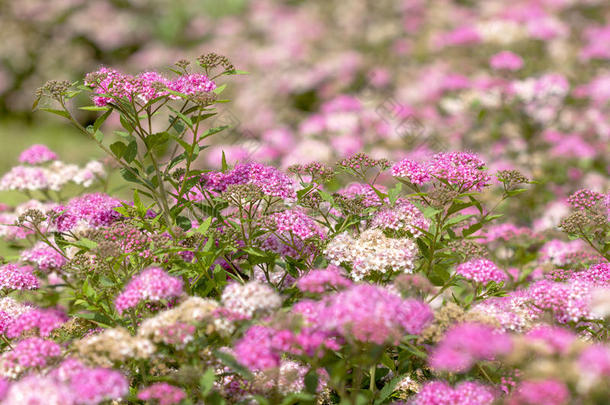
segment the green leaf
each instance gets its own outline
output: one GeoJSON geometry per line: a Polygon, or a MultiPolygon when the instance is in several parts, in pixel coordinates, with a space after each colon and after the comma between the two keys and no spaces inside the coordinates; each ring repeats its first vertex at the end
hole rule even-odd
{"type": "Polygon", "coordinates": [[[450,207],[447,212],[447,216],[460,211],[466,208],[470,207],[474,205],[472,202],[467,202],[467,203],[459,201],[454,201],[450,207]]]}
{"type": "Polygon", "coordinates": [[[72,245],[90,250],[95,248],[97,247],[97,243],[91,240],[86,238],[83,238],[71,243],[72,245]]]}
{"type": "Polygon", "coordinates": [[[109,328],[110,327],[115,326],[113,319],[109,318],[110,317],[105,316],[98,312],[93,313],[87,312],[73,314],[77,317],[81,318],[86,319],[99,325],[103,327],[109,328]]]}
{"type": "Polygon", "coordinates": [[[83,284],[82,289],[83,294],[88,298],[95,299],[96,295],[95,291],[91,286],[89,280],[89,278],[87,278],[83,284]]]}
{"type": "Polygon", "coordinates": [[[203,374],[200,379],[199,382],[201,393],[203,397],[207,396],[213,388],[215,379],[215,372],[213,368],[208,368],[203,374]]]}
{"type": "Polygon", "coordinates": [[[138,173],[137,169],[132,167],[131,166],[131,171],[126,168],[121,168],[120,171],[122,177],[127,181],[137,183],[142,183],[140,179],[137,177],[135,173],[138,173]]]}
{"type": "Polygon", "coordinates": [[[390,203],[390,204],[394,205],[400,195],[400,194],[402,190],[402,183],[397,183],[394,188],[393,188],[388,191],[388,195],[390,203]]]}
{"type": "Polygon", "coordinates": [[[69,119],[71,118],[70,114],[67,111],[54,109],[48,108],[40,108],[40,110],[55,114],[63,117],[69,119]]]}
{"type": "Polygon", "coordinates": [[[485,218],[485,222],[489,222],[494,220],[498,218],[500,218],[504,216],[504,214],[492,214],[494,215],[490,215],[486,217],[485,218]]]}
{"type": "Polygon", "coordinates": [[[247,75],[251,73],[246,71],[240,70],[233,70],[226,73],[229,75],[247,75]]]}
{"type": "Polygon", "coordinates": [[[41,97],[36,97],[36,98],[33,103],[32,106],[32,111],[35,111],[41,99],[41,97]]]}
{"type": "Polygon", "coordinates": [[[238,363],[236,359],[231,355],[225,352],[218,350],[214,351],[214,356],[224,364],[239,374],[243,377],[247,379],[252,379],[252,373],[245,367],[238,363]]]}
{"type": "Polygon", "coordinates": [[[528,191],[528,189],[523,188],[521,189],[509,190],[506,192],[507,196],[511,196],[509,197],[515,196],[524,192],[528,191]]]}
{"type": "Polygon", "coordinates": [[[202,134],[199,140],[202,140],[206,138],[222,131],[229,127],[230,126],[224,125],[226,126],[222,126],[211,128],[207,130],[203,133],[202,134]]]}
{"type": "Polygon", "coordinates": [[[120,141],[118,141],[110,145],[110,149],[113,153],[118,159],[121,159],[124,153],[127,148],[127,145],[120,141]]]}
{"type": "Polygon", "coordinates": [[[449,218],[445,223],[443,229],[445,229],[451,226],[455,225],[468,219],[474,216],[472,215],[467,215],[461,214],[463,215],[459,215],[449,218]]]}
{"type": "Polygon", "coordinates": [[[137,149],[138,151],[137,142],[133,139],[127,146],[126,150],[124,151],[123,158],[127,163],[131,163],[135,158],[137,155],[137,149]]]}
{"type": "Polygon", "coordinates": [[[374,404],[377,405],[381,404],[393,393],[400,382],[405,378],[406,374],[403,374],[395,377],[386,384],[384,386],[379,393],[379,397],[375,400],[374,404]]]}
{"type": "Polygon", "coordinates": [[[226,83],[222,85],[217,87],[217,88],[213,90],[214,93],[218,95],[222,93],[226,87],[227,85],[226,83]]]}
{"type": "Polygon", "coordinates": [[[394,372],[396,371],[396,367],[394,361],[390,357],[387,352],[383,352],[382,356],[381,357],[381,363],[387,367],[394,372]]]}
{"type": "Polygon", "coordinates": [[[111,108],[108,107],[98,106],[87,106],[83,107],[79,107],[80,110],[93,111],[107,111],[111,108]]]}
{"type": "Polygon", "coordinates": [[[146,209],[142,203],[141,198],[140,200],[139,194],[137,189],[134,189],[133,198],[134,206],[138,211],[141,214],[146,212],[146,209]]]}
{"type": "Polygon", "coordinates": [[[313,394],[315,395],[317,391],[318,387],[319,377],[316,370],[310,370],[306,375],[304,379],[305,386],[307,394],[308,393],[313,394]]]}
{"type": "Polygon", "coordinates": [[[184,216],[177,216],[176,218],[176,222],[179,227],[185,231],[189,231],[192,227],[192,223],[190,219],[184,216]]]}
{"type": "Polygon", "coordinates": [[[167,132],[161,132],[159,133],[155,133],[148,136],[145,139],[146,146],[150,149],[158,148],[164,145],[169,140],[170,136],[167,132]]]}
{"type": "Polygon", "coordinates": [[[474,233],[480,229],[481,229],[483,224],[481,223],[475,223],[466,229],[462,231],[462,236],[465,237],[466,237],[474,233]]]}
{"type": "Polygon", "coordinates": [[[99,143],[101,143],[103,140],[104,136],[102,132],[98,130],[93,133],[94,139],[99,143]]]}
{"type": "Polygon", "coordinates": [[[176,116],[180,118],[189,128],[192,128],[193,127],[193,123],[190,118],[185,115],[179,111],[170,106],[167,107],[172,111],[172,112],[176,114],[176,116]]]}
{"type": "Polygon", "coordinates": [[[226,159],[226,157],[224,151],[222,151],[222,156],[221,171],[224,172],[228,170],[228,165],[226,159]]]}
{"type": "Polygon", "coordinates": [[[125,130],[131,134],[134,130],[134,129],[131,123],[126,119],[124,115],[121,114],[120,117],[120,122],[122,126],[125,130]]]}

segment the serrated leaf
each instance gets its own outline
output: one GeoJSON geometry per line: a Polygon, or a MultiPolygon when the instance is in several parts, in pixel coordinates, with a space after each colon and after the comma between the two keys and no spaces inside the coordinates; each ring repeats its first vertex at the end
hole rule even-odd
{"type": "Polygon", "coordinates": [[[113,153],[118,159],[121,159],[123,155],[127,148],[127,145],[120,141],[118,141],[110,145],[110,149],[113,153]]]}
{"type": "Polygon", "coordinates": [[[135,158],[137,155],[137,142],[133,139],[127,146],[126,150],[124,151],[123,158],[127,163],[131,163],[135,158]]]}

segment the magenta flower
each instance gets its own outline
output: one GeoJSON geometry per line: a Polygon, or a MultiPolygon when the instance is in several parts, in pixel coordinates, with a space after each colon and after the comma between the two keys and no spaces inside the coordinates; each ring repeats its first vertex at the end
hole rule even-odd
{"type": "Polygon", "coordinates": [[[52,331],[62,326],[68,319],[66,315],[60,311],[52,309],[32,309],[31,311],[23,313],[12,322],[8,327],[5,335],[10,338],[16,338],[20,336],[25,332],[37,329],[40,337],[48,337],[52,331]]]}
{"type": "Polygon", "coordinates": [[[32,268],[29,266],[22,266],[10,263],[0,267],[0,288],[11,290],[30,290],[39,288],[39,281],[32,272],[32,268]]]}
{"type": "Polygon", "coordinates": [[[47,365],[48,361],[52,358],[59,357],[61,354],[61,347],[53,341],[44,339],[37,337],[31,337],[23,340],[17,343],[12,350],[3,354],[2,359],[8,364],[27,368],[34,367],[43,367],[47,365]]]}
{"type": "Polygon", "coordinates": [[[493,69],[498,70],[504,70],[515,71],[521,69],[523,66],[523,59],[518,55],[512,52],[508,51],[503,51],[496,54],[490,58],[490,65],[493,69]]]}
{"type": "Polygon", "coordinates": [[[430,171],[426,165],[409,159],[404,159],[398,163],[393,166],[391,170],[392,176],[397,177],[404,178],[408,180],[412,183],[418,185],[422,185],[431,180],[430,171]]]}
{"type": "Polygon", "coordinates": [[[65,207],[59,207],[54,210],[58,215],[54,220],[54,224],[59,232],[65,232],[70,231],[78,227],[93,228],[97,228],[110,225],[122,216],[113,208],[122,207],[122,201],[102,193],[93,193],[84,195],[71,199],[65,207]]]}
{"type": "Polygon", "coordinates": [[[126,286],[121,294],[115,299],[115,307],[120,315],[127,309],[135,307],[142,301],[159,301],[180,296],[183,291],[182,289],[183,283],[181,278],[169,276],[162,268],[150,267],[134,277],[126,286]]]}
{"type": "Polygon", "coordinates": [[[464,323],[454,327],[449,330],[438,345],[431,354],[429,359],[429,363],[432,368],[439,370],[444,370],[452,372],[463,372],[471,368],[476,362],[486,360],[494,360],[496,356],[509,353],[512,348],[512,343],[510,338],[507,334],[498,331],[489,326],[475,323],[464,323]]]}
{"type": "Polygon", "coordinates": [[[475,382],[463,382],[453,388],[444,381],[433,381],[425,384],[414,398],[412,405],[491,405],[495,398],[491,388],[475,382]]]}
{"type": "Polygon", "coordinates": [[[523,381],[518,387],[516,391],[507,401],[507,405],[563,405],[568,403],[570,396],[568,389],[563,382],[549,379],[548,380],[532,381],[523,381]]]}
{"type": "Polygon", "coordinates": [[[331,265],[326,269],[320,269],[311,271],[297,280],[297,286],[301,291],[315,293],[322,293],[330,289],[338,289],[348,287],[352,285],[352,281],[342,275],[342,268],[331,265]]]}
{"type": "Polygon", "coordinates": [[[486,284],[491,281],[499,282],[506,281],[508,278],[504,272],[500,269],[491,261],[487,259],[475,259],[458,265],[455,272],[468,280],[482,284],[486,284]]]}
{"type": "Polygon", "coordinates": [[[30,147],[22,152],[19,157],[19,162],[34,165],[45,163],[49,161],[55,160],[59,157],[46,146],[39,144],[35,144],[30,147]]]}
{"type": "Polygon", "coordinates": [[[157,400],[160,405],[172,405],[180,403],[186,396],[184,390],[178,387],[165,383],[161,382],[159,383],[155,383],[148,387],[142,390],[137,394],[138,399],[146,401],[157,400]]]}

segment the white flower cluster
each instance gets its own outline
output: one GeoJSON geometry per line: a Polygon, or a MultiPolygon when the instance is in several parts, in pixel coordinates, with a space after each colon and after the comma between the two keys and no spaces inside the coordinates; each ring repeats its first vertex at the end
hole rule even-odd
{"type": "Polygon", "coordinates": [[[211,316],[218,306],[217,302],[212,300],[191,296],[177,307],[161,312],[155,316],[144,320],[140,326],[138,332],[138,336],[151,339],[156,342],[161,340],[163,330],[179,323],[196,324],[211,316]]]}
{"type": "Polygon", "coordinates": [[[48,190],[58,191],[69,182],[72,182],[85,187],[91,186],[97,177],[103,177],[105,172],[101,163],[96,161],[89,162],[83,169],[73,164],[67,164],[61,161],[54,161],[47,166],[15,166],[0,179],[0,191],[8,191],[12,190],[25,191],[48,190]]]}
{"type": "Polygon", "coordinates": [[[374,273],[386,273],[392,271],[411,273],[414,267],[414,260],[417,250],[415,243],[411,239],[405,238],[394,239],[386,237],[380,229],[368,229],[355,238],[347,233],[343,233],[337,236],[328,244],[324,253],[331,262],[336,265],[347,264],[351,265],[350,277],[356,281],[361,280],[374,273]]]}
{"type": "Polygon", "coordinates": [[[24,313],[31,311],[33,307],[23,304],[10,297],[6,297],[0,298],[0,312],[4,312],[7,315],[12,318],[16,318],[24,313]]]}
{"type": "Polygon", "coordinates": [[[223,307],[234,313],[250,318],[257,312],[268,313],[280,307],[282,303],[281,297],[270,287],[254,280],[243,285],[238,283],[234,283],[227,286],[223,292],[221,300],[223,307]]]}
{"type": "Polygon", "coordinates": [[[111,367],[114,362],[123,362],[129,359],[145,359],[150,357],[155,351],[155,346],[150,340],[140,337],[133,337],[125,328],[114,328],[112,329],[107,329],[98,334],[86,337],[79,341],[75,342],[74,346],[80,356],[85,358],[94,364],[106,367],[111,367]]]}

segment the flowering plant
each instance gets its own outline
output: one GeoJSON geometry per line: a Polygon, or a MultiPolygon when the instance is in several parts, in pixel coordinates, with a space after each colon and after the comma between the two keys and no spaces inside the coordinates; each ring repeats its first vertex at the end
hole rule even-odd
{"type": "Polygon", "coordinates": [[[0,331],[2,339],[0,398],[6,403],[98,404],[107,401],[177,403],[344,404],[381,404],[405,401],[415,404],[533,404],[541,398],[557,405],[573,400],[592,404],[609,393],[602,381],[610,371],[610,349],[606,346],[610,275],[608,260],[608,195],[583,189],[568,199],[576,212],[562,221],[561,229],[578,238],[568,242],[556,235],[541,235],[510,222],[496,225],[508,200],[515,200],[536,183],[516,170],[491,172],[479,154],[468,152],[439,152],[426,159],[404,159],[396,163],[357,152],[331,166],[322,162],[301,162],[284,170],[253,161],[230,162],[223,156],[220,170],[206,169],[197,159],[208,138],[225,128],[207,126],[227,85],[218,81],[240,72],[225,58],[212,53],[198,58],[199,71],[185,60],[175,64],[174,79],[154,71],[131,76],[106,67],[86,76],[82,83],[48,82],[38,93],[37,106],[68,120],[107,154],[133,192],[130,197],[109,192],[110,179],[101,163],[81,168],[60,163],[57,154],[40,144],[22,153],[19,165],[0,178],[2,188],[22,192],[32,200],[3,213],[0,232],[20,253],[0,268],[0,331]],[[80,107],[101,114],[90,126],[83,126],[73,113],[71,103],[80,92],[90,92],[93,105],[80,107]],[[117,114],[121,129],[110,133],[103,122],[117,114]],[[79,191],[65,187],[70,179],[79,191]]]}

